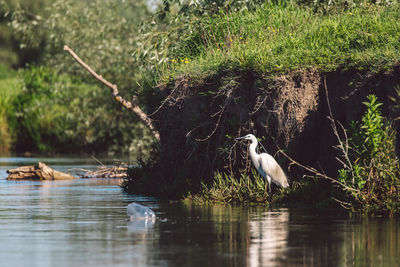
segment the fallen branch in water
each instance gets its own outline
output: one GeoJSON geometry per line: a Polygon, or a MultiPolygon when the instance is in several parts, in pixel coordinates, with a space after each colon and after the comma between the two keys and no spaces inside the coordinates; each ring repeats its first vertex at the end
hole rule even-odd
{"type": "Polygon", "coordinates": [[[121,96],[120,97],[119,91],[116,84],[113,84],[104,79],[101,75],[98,74],[87,65],[72,49],[65,45],[64,50],[68,52],[72,57],[96,79],[111,89],[113,97],[127,109],[134,113],[149,129],[158,142],[160,142],[160,134],[156,129],[154,125],[153,120],[149,118],[149,116],[141,109],[137,103],[137,99],[134,95],[132,101],[128,101],[121,96]]]}
{"type": "Polygon", "coordinates": [[[122,179],[127,177],[127,172],[128,166],[126,163],[122,162],[118,162],[117,164],[111,167],[108,167],[104,165],[98,166],[95,170],[91,170],[79,168],[70,170],[75,172],[75,174],[81,178],[111,178],[122,179]]]}
{"type": "Polygon", "coordinates": [[[15,169],[11,169],[7,170],[8,175],[7,180],[69,180],[77,178],[69,174],[54,170],[42,162],[38,162],[36,165],[26,166],[22,166],[15,169]]]}

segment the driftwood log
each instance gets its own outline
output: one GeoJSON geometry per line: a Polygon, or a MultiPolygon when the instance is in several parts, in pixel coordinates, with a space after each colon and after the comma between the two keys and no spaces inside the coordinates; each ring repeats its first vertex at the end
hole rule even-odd
{"type": "Polygon", "coordinates": [[[37,163],[39,164],[28,166],[24,166],[13,169],[7,170],[8,175],[7,180],[69,180],[77,178],[69,174],[54,170],[45,164],[41,162],[37,163]]]}

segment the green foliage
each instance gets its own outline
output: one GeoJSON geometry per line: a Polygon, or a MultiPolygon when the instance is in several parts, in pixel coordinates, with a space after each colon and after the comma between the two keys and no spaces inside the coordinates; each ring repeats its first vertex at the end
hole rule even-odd
{"type": "MultiPolygon", "coordinates": [[[[22,10],[25,12],[27,21],[38,16],[46,15],[48,10],[44,7],[51,4],[52,0],[0,0],[0,63],[9,67],[22,67],[28,62],[37,61],[41,54],[40,49],[32,48],[21,49],[22,41],[25,37],[16,33],[10,26],[14,12],[18,10],[22,10]]],[[[44,41],[40,36],[36,36],[36,40],[40,43],[44,41]]]]}
{"type": "Polygon", "coordinates": [[[181,63],[188,63],[190,59],[181,55],[183,50],[199,50],[198,45],[202,43],[197,37],[193,37],[194,31],[197,31],[197,24],[203,25],[203,18],[226,12],[242,12],[246,10],[252,10],[263,3],[263,0],[252,1],[250,0],[240,0],[236,1],[228,0],[220,0],[216,1],[204,0],[197,1],[187,0],[164,0],[150,20],[143,24],[140,30],[142,35],[134,54],[135,60],[141,63],[141,67],[145,70],[158,72],[163,70],[163,64],[170,63],[174,64],[181,63]],[[200,43],[189,43],[188,40],[194,39],[200,43]]]}
{"type": "Polygon", "coordinates": [[[203,79],[224,70],[234,69],[239,70],[248,70],[263,74],[273,75],[290,71],[295,69],[316,67],[322,71],[330,71],[340,68],[368,69],[373,72],[388,68],[395,65],[400,54],[400,44],[397,39],[400,34],[400,27],[398,23],[400,4],[385,5],[371,4],[366,1],[329,14],[316,12],[312,9],[290,2],[277,3],[267,2],[263,6],[250,11],[236,12],[222,12],[187,22],[183,33],[181,28],[168,27],[168,39],[158,35],[161,39],[168,43],[168,51],[155,57],[159,62],[170,62],[165,67],[159,68],[160,74],[159,82],[168,82],[180,76],[185,75],[194,79],[203,79]]]}
{"type": "Polygon", "coordinates": [[[147,136],[148,132],[143,126],[134,124],[134,119],[117,104],[109,100],[109,96],[105,93],[103,88],[83,83],[79,80],[75,80],[63,75],[59,75],[56,71],[42,67],[28,69],[22,73],[22,88],[10,104],[8,110],[8,121],[12,128],[15,135],[15,150],[46,153],[91,152],[109,152],[138,154],[140,150],[147,151],[141,156],[148,156],[152,142],[146,138],[139,139],[140,143],[132,143],[131,136],[147,136]]]}
{"type": "Polygon", "coordinates": [[[394,88],[395,92],[394,96],[389,96],[390,101],[391,99],[392,109],[391,107],[393,114],[394,112],[395,119],[393,120],[398,121],[400,120],[400,87],[399,85],[394,88]]]}
{"type": "Polygon", "coordinates": [[[29,53],[39,55],[41,59],[38,63],[46,67],[34,68],[24,72],[23,92],[13,103],[14,112],[8,117],[8,122],[14,125],[16,137],[14,143],[16,150],[32,150],[38,152],[67,152],[72,151],[129,153],[136,156],[148,157],[153,140],[147,129],[111,98],[107,89],[81,82],[95,82],[62,48],[64,44],[68,44],[79,54],[97,71],[110,81],[117,84],[121,93],[125,95],[137,90],[135,78],[138,74],[135,63],[130,55],[136,45],[137,31],[141,21],[146,19],[148,13],[146,1],[113,1],[109,0],[83,1],[70,0],[64,1],[49,1],[43,0],[20,3],[13,1],[1,6],[0,13],[4,13],[20,48],[19,52],[40,50],[40,53],[29,53]],[[72,79],[58,73],[71,74],[72,79]]]}
{"type": "MultiPolygon", "coordinates": [[[[86,75],[84,71],[69,55],[63,51],[63,46],[68,45],[84,58],[93,69],[101,73],[107,79],[118,85],[124,93],[128,89],[135,89],[134,79],[137,74],[135,63],[130,55],[136,46],[138,28],[141,22],[147,18],[148,11],[144,1],[130,0],[123,1],[101,0],[90,1],[64,0],[58,0],[45,7],[46,12],[42,15],[35,14],[31,15],[27,10],[17,9],[13,12],[11,25],[15,33],[21,37],[21,46],[29,48],[40,48],[43,54],[41,64],[53,67],[60,71],[67,72],[76,75],[86,75]]],[[[90,76],[84,76],[88,81],[90,76]]]]}
{"type": "Polygon", "coordinates": [[[347,157],[349,162],[339,171],[338,180],[342,185],[342,189],[346,192],[353,209],[376,215],[381,214],[386,214],[391,215],[400,214],[400,165],[395,153],[395,132],[390,124],[386,123],[383,118],[380,108],[382,104],[378,102],[376,96],[370,95],[367,102],[364,103],[367,109],[360,123],[353,123],[352,134],[349,145],[349,152],[344,154],[343,158],[347,157]]]}
{"type": "Polygon", "coordinates": [[[309,7],[313,8],[314,11],[324,13],[334,13],[340,11],[345,11],[351,9],[360,5],[370,5],[391,6],[396,3],[396,1],[390,0],[377,1],[375,0],[337,0],[333,1],[329,0],[298,0],[297,3],[309,6],[309,7]]]}
{"type": "Polygon", "coordinates": [[[362,123],[361,128],[364,134],[365,138],[364,143],[367,151],[370,151],[370,153],[375,153],[382,144],[385,136],[384,125],[383,117],[382,117],[380,109],[382,103],[377,102],[377,97],[374,95],[370,95],[368,98],[368,102],[362,102],[367,108],[367,112],[362,118],[362,123]]]}
{"type": "Polygon", "coordinates": [[[301,205],[301,206],[318,207],[320,208],[329,206],[333,207],[334,201],[326,197],[331,194],[331,188],[327,182],[316,179],[312,180],[310,179],[292,182],[289,188],[280,188],[271,195],[268,192],[268,182],[253,169],[250,174],[242,174],[239,179],[226,173],[217,172],[214,177],[212,183],[208,185],[203,183],[199,192],[195,194],[190,194],[186,197],[196,202],[201,203],[207,202],[216,203],[261,203],[265,204],[278,203],[284,203],[286,205],[295,207],[301,205]]]}
{"type": "Polygon", "coordinates": [[[1,61],[3,65],[6,65],[10,67],[16,65],[18,60],[18,56],[13,50],[12,37],[12,33],[8,27],[3,23],[3,24],[0,24],[0,63],[1,61]]]}

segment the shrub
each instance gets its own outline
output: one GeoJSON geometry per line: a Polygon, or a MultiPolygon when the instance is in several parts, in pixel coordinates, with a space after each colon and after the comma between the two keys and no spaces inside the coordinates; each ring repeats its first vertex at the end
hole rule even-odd
{"type": "MultiPolygon", "coordinates": [[[[127,153],[130,149],[131,140],[132,136],[147,136],[147,131],[139,124],[135,124],[134,118],[125,112],[120,105],[109,99],[108,92],[103,88],[84,83],[79,80],[75,80],[63,75],[59,75],[56,71],[43,67],[35,67],[23,72],[21,93],[16,96],[12,103],[13,111],[9,113],[9,120],[15,128],[16,138],[16,150],[46,153],[53,152],[61,153],[76,152],[97,153],[110,151],[118,153],[127,153]]],[[[141,138],[141,142],[136,149],[145,151],[149,151],[148,147],[152,140],[141,138]]]]}
{"type": "Polygon", "coordinates": [[[370,95],[365,103],[367,109],[360,122],[356,122],[352,124],[351,132],[352,134],[349,140],[348,151],[343,151],[343,168],[339,170],[338,181],[342,184],[342,188],[346,194],[352,208],[369,214],[376,215],[383,214],[391,216],[396,214],[400,214],[400,165],[396,156],[395,149],[395,132],[390,123],[384,120],[380,108],[382,104],[378,102],[376,96],[370,95]]]}
{"type": "MultiPolygon", "coordinates": [[[[145,1],[137,0],[118,1],[108,0],[80,1],[74,0],[58,0],[45,5],[40,14],[32,14],[23,8],[14,10],[11,23],[15,35],[20,36],[20,45],[25,49],[35,49],[40,48],[41,54],[41,64],[70,74],[83,76],[83,70],[63,50],[63,45],[70,45],[79,55],[84,55],[94,70],[101,72],[104,77],[118,84],[122,92],[136,86],[132,79],[138,74],[135,63],[130,55],[136,45],[138,28],[141,22],[148,17],[148,12],[145,1]]],[[[84,76],[87,80],[89,76],[84,76]]]]}

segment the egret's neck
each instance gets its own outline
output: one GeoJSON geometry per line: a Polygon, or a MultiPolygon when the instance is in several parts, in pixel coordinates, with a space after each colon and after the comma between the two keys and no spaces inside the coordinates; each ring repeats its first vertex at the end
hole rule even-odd
{"type": "Polygon", "coordinates": [[[256,138],[252,138],[254,139],[251,139],[251,143],[249,147],[249,151],[251,159],[252,159],[253,163],[256,167],[257,168],[258,168],[257,164],[259,155],[257,154],[256,149],[256,148],[258,144],[258,142],[256,138]]]}
{"type": "Polygon", "coordinates": [[[249,147],[250,154],[251,153],[256,153],[256,149],[258,144],[258,142],[256,138],[252,138],[254,139],[251,139],[251,143],[249,147]]]}

